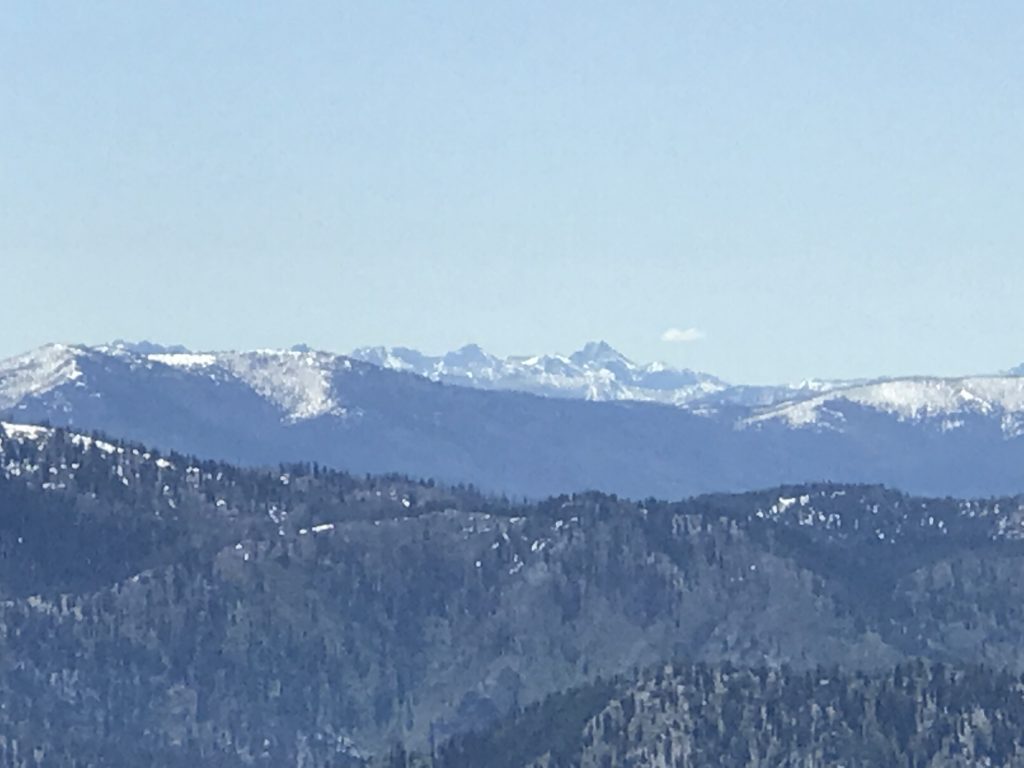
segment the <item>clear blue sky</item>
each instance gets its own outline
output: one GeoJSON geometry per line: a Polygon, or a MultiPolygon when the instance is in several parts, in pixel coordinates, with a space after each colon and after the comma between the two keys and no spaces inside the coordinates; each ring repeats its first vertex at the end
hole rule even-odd
{"type": "Polygon", "coordinates": [[[908,373],[994,371],[1024,360],[1024,8],[1020,2],[529,2],[48,2],[13,0],[0,16],[0,357],[52,340],[98,342],[116,337],[145,338],[203,348],[310,345],[341,351],[363,344],[405,344],[436,352],[473,340],[498,353],[572,350],[589,338],[604,338],[638,359],[665,359],[747,382],[908,373]],[[698,341],[670,343],[660,337],[670,327],[704,333],[698,341]]]}

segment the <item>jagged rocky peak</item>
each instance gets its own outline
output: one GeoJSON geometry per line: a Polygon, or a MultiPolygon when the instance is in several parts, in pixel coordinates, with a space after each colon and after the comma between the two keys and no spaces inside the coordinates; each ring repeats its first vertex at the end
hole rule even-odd
{"type": "Polygon", "coordinates": [[[455,366],[466,366],[494,364],[501,361],[486,352],[480,345],[474,343],[470,343],[444,355],[443,361],[446,365],[455,366]]]}
{"type": "Polygon", "coordinates": [[[380,345],[357,348],[348,355],[354,359],[360,360],[380,367],[403,371],[410,371],[425,375],[424,371],[432,365],[432,358],[412,348],[401,346],[395,346],[391,347],[380,345]]]}
{"type": "Polygon", "coordinates": [[[571,355],[570,360],[574,363],[581,366],[591,365],[595,366],[606,365],[610,363],[632,365],[632,361],[605,341],[588,341],[582,348],[571,355]]]}
{"type": "Polygon", "coordinates": [[[503,358],[490,354],[476,344],[468,344],[444,355],[432,356],[401,347],[377,347],[357,349],[350,356],[379,366],[418,374],[444,383],[480,388],[522,391],[544,396],[593,400],[632,400],[660,402],[681,406],[725,389],[727,385],[712,375],[673,367],[663,363],[636,364],[605,341],[592,341],[570,355],[553,354],[513,355],[503,358]]]}

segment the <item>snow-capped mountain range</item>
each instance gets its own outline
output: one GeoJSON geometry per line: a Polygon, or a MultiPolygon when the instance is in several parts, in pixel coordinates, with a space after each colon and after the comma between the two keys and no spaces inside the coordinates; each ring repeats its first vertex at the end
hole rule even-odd
{"type": "Polygon", "coordinates": [[[216,381],[238,381],[282,410],[284,420],[294,421],[347,413],[332,390],[331,381],[336,371],[348,371],[356,361],[398,372],[415,374],[443,384],[480,389],[522,392],[546,397],[600,401],[633,401],[666,404],[706,413],[723,406],[757,407],[804,399],[843,387],[848,383],[812,380],[793,385],[766,386],[731,385],[711,374],[655,363],[637,364],[604,342],[590,342],[570,355],[511,356],[501,359],[472,344],[440,356],[430,356],[405,347],[363,347],[346,356],[315,350],[302,345],[285,350],[193,352],[180,345],[166,347],[148,342],[133,343],[118,341],[100,346],[51,344],[0,363],[0,409],[11,408],[27,396],[44,394],[79,379],[84,369],[106,358],[134,367],[164,366],[203,375],[216,381]]]}
{"type": "Polygon", "coordinates": [[[247,463],[315,461],[359,472],[401,472],[533,496],[592,487],[629,495],[681,496],[700,491],[735,490],[802,481],[886,482],[914,492],[965,496],[1024,491],[1024,376],[1012,374],[958,378],[910,378],[857,382],[817,382],[775,387],[733,385],[705,373],[635,363],[602,342],[591,343],[571,355],[497,358],[472,345],[436,358],[402,348],[367,348],[347,356],[307,349],[210,352],[120,342],[98,346],[51,344],[0,363],[0,420],[51,424],[141,441],[155,447],[247,463]]]}
{"type": "Polygon", "coordinates": [[[843,402],[870,409],[907,421],[933,421],[946,431],[963,426],[963,417],[971,415],[997,416],[1008,435],[1015,436],[1024,425],[1024,364],[1004,375],[951,378],[925,377],[847,381],[812,380],[775,386],[730,384],[711,374],[668,366],[663,363],[637,364],[602,340],[589,343],[570,355],[514,356],[500,359],[473,344],[437,357],[404,347],[368,347],[355,350],[350,356],[381,367],[417,374],[443,383],[482,389],[523,391],[544,396],[600,401],[621,400],[670,404],[709,417],[729,405],[749,409],[736,423],[742,428],[777,422],[791,427],[843,430],[843,402]]]}
{"type": "Polygon", "coordinates": [[[478,345],[470,344],[443,355],[433,356],[405,347],[366,347],[353,350],[351,357],[388,369],[413,373],[444,383],[475,388],[526,392],[543,396],[601,401],[620,400],[661,403],[694,409],[724,405],[761,406],[819,393],[841,386],[843,382],[809,381],[794,385],[766,386],[734,386],[711,374],[672,366],[659,362],[642,364],[633,361],[604,341],[592,341],[569,355],[546,355],[497,357],[486,352],[478,345]]]}
{"type": "Polygon", "coordinates": [[[1017,437],[1024,433],[1024,377],[1014,375],[958,378],[914,378],[883,380],[840,388],[830,392],[792,400],[764,410],[746,419],[745,425],[759,425],[773,420],[795,428],[810,427],[843,431],[847,419],[845,410],[852,405],[889,415],[901,421],[932,422],[945,432],[964,427],[967,418],[979,417],[997,420],[1006,437],[1017,437]]]}
{"type": "Polygon", "coordinates": [[[137,369],[169,368],[216,382],[240,384],[279,410],[283,421],[292,423],[327,416],[343,417],[350,414],[333,382],[337,375],[362,363],[459,387],[520,392],[546,397],[595,401],[634,401],[672,405],[710,418],[729,406],[739,428],[758,427],[774,422],[794,428],[844,429],[844,409],[852,405],[890,415],[902,421],[933,421],[946,432],[962,426],[964,416],[997,417],[1008,436],[1016,436],[1024,424],[1024,364],[1002,375],[953,378],[921,377],[851,381],[814,380],[775,386],[730,384],[713,375],[660,363],[637,364],[603,341],[591,342],[569,355],[552,355],[496,357],[474,343],[435,357],[404,347],[362,347],[346,356],[299,346],[284,350],[194,352],[183,347],[118,341],[100,346],[50,344],[0,363],[0,409],[18,409],[23,400],[61,390],[64,386],[85,387],[84,372],[107,361],[137,369]]]}
{"type": "Polygon", "coordinates": [[[88,388],[88,374],[107,365],[125,366],[130,370],[166,368],[205,378],[216,383],[239,383],[281,411],[282,420],[293,422],[325,416],[344,416],[347,410],[336,401],[331,375],[338,370],[351,370],[353,362],[347,358],[323,352],[286,350],[262,350],[247,352],[191,352],[182,347],[164,348],[151,344],[133,345],[122,343],[97,346],[51,344],[0,363],[0,409],[18,408],[26,398],[58,393],[65,387],[88,388]]]}
{"type": "Polygon", "coordinates": [[[661,363],[637,364],[604,342],[591,342],[570,355],[550,355],[497,357],[472,344],[440,356],[430,356],[413,349],[401,347],[368,347],[355,350],[351,357],[393,370],[411,372],[444,383],[486,389],[501,389],[527,392],[550,397],[564,397],[591,400],[631,400],[683,405],[721,392],[729,386],[715,376],[686,369],[675,369],[661,363]]]}

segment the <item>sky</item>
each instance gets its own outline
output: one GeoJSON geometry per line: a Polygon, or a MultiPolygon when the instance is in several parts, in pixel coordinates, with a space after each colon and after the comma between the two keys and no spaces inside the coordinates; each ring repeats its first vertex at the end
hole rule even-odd
{"type": "Polygon", "coordinates": [[[473,341],[498,354],[572,351],[591,339],[605,339],[636,360],[664,360],[743,382],[1000,371],[1024,360],[1024,4],[1013,2],[602,2],[218,2],[77,3],[12,0],[0,20],[0,358],[52,341],[99,343],[117,338],[146,339],[203,349],[310,346],[342,352],[361,345],[405,345],[436,353],[473,341]]]}

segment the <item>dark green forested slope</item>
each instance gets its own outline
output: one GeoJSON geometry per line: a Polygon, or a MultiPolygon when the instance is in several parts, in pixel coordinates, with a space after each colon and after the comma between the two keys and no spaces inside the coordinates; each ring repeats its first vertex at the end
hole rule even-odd
{"type": "MultiPolygon", "coordinates": [[[[952,665],[975,662],[1024,671],[1024,528],[1017,499],[970,502],[914,499],[879,487],[819,485],[669,503],[584,494],[525,505],[396,477],[363,478],[304,465],[254,471],[56,431],[8,428],[0,436],[0,766],[355,765],[401,741],[414,751],[495,722],[549,695],[669,660],[810,669],[820,664],[875,671],[917,656],[952,665]]],[[[580,719],[603,694],[573,710],[580,719]]]]}
{"type": "MultiPolygon", "coordinates": [[[[850,673],[831,668],[804,670],[677,664],[657,667],[641,675],[554,695],[485,731],[457,737],[439,747],[433,763],[436,768],[626,768],[633,766],[667,768],[772,766],[779,768],[842,766],[849,768],[944,768],[974,766],[1008,767],[1024,765],[1024,680],[1018,675],[975,666],[952,668],[944,664],[915,661],[872,673],[850,673]]],[[[414,755],[404,762],[391,756],[381,764],[430,765],[427,755],[414,755]]]]}

